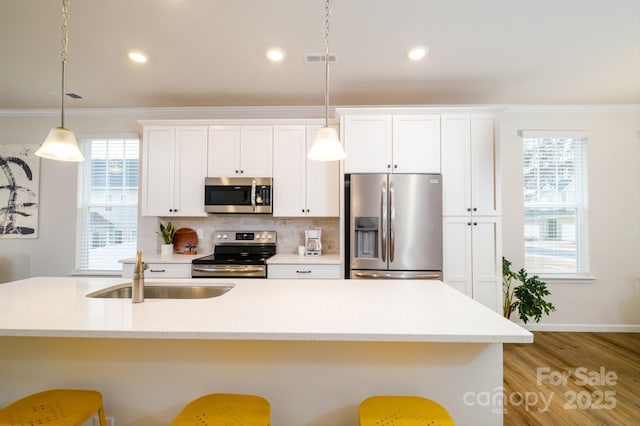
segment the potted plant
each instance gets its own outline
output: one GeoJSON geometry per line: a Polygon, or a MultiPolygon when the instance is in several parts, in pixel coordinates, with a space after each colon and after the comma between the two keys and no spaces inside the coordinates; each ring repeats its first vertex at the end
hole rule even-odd
{"type": "Polygon", "coordinates": [[[165,227],[164,223],[160,223],[160,231],[158,234],[162,237],[163,243],[161,246],[161,254],[164,255],[173,254],[173,240],[176,230],[172,223],[168,222],[165,227]]]}
{"type": "Polygon", "coordinates": [[[502,256],[503,282],[503,314],[505,318],[509,319],[512,313],[517,309],[521,320],[526,324],[532,316],[536,322],[539,322],[543,313],[547,315],[556,309],[553,304],[545,300],[546,296],[550,295],[545,282],[541,281],[537,275],[529,276],[524,267],[517,272],[511,271],[511,262],[502,256]]]}

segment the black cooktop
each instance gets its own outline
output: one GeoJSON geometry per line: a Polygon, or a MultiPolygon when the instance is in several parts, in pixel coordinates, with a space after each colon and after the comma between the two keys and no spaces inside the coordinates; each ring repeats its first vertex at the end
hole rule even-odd
{"type": "Polygon", "coordinates": [[[208,265],[223,264],[234,264],[257,265],[265,264],[267,259],[275,254],[277,248],[273,245],[267,246],[216,246],[212,255],[199,258],[192,260],[192,264],[202,264],[208,265]]]}

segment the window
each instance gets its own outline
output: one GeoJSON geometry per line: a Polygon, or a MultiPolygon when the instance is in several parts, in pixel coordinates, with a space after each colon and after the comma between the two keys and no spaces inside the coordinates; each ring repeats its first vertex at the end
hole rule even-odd
{"type": "Polygon", "coordinates": [[[139,152],[139,139],[117,139],[94,139],[81,141],[80,146],[86,161],[79,164],[76,268],[78,272],[115,271],[121,270],[119,259],[135,256],[136,244],[139,152]]]}
{"type": "Polygon", "coordinates": [[[525,267],[530,273],[557,275],[583,275],[589,273],[588,238],[587,155],[587,139],[584,132],[537,132],[523,131],[524,189],[524,237],[525,267]]]}

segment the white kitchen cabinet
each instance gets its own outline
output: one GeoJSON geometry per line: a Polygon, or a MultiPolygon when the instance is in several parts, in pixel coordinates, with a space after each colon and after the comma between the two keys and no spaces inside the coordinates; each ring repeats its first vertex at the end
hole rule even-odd
{"type": "MultiPolygon", "coordinates": [[[[148,268],[144,272],[145,278],[191,278],[191,263],[147,263],[148,268]]],[[[134,263],[123,263],[122,272],[122,278],[132,278],[134,273],[135,265],[134,263]]]]}
{"type": "Polygon", "coordinates": [[[325,217],[339,217],[339,161],[326,162],[309,160],[306,155],[311,148],[316,132],[320,125],[284,125],[274,127],[273,170],[274,183],[273,204],[273,217],[297,217],[302,216],[325,217]]]}
{"type": "Polygon", "coordinates": [[[342,117],[343,135],[347,157],[345,161],[345,172],[350,173],[440,173],[440,115],[433,114],[415,115],[346,115],[342,117]]]}
{"type": "Polygon", "coordinates": [[[471,218],[471,216],[444,217],[443,237],[444,243],[444,281],[458,290],[497,312],[501,312],[502,294],[501,288],[502,279],[501,256],[501,221],[499,217],[482,216],[471,218]]]}
{"type": "Polygon", "coordinates": [[[279,264],[271,265],[268,265],[268,279],[340,279],[340,264],[279,264]]]}
{"type": "Polygon", "coordinates": [[[242,125],[220,126],[209,126],[208,171],[208,177],[272,177],[273,126],[263,125],[242,125]]]}
{"type": "Polygon", "coordinates": [[[204,209],[203,188],[207,167],[207,126],[144,126],[143,133],[141,185],[142,197],[141,215],[146,216],[206,216],[204,209]]]}
{"type": "Polygon", "coordinates": [[[442,115],[442,139],[441,143],[443,184],[443,205],[444,215],[452,216],[471,215],[493,216],[500,214],[498,150],[496,136],[496,120],[494,116],[484,115],[454,114],[456,115],[442,115]]]}

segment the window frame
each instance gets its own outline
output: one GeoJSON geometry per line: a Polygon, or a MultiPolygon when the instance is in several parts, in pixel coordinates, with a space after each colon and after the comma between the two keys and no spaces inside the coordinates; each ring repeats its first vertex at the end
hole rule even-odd
{"type": "MultiPolygon", "coordinates": [[[[135,209],[135,220],[134,233],[129,240],[133,239],[135,249],[138,239],[137,230],[139,222],[139,202],[141,186],[140,181],[141,155],[141,139],[139,134],[125,134],[91,135],[84,135],[78,138],[80,148],[85,157],[85,161],[79,164],[78,171],[77,194],[76,201],[77,205],[75,265],[72,275],[77,276],[121,276],[121,268],[115,269],[92,269],[81,267],[82,259],[85,249],[84,245],[91,247],[91,238],[85,236],[86,232],[92,232],[87,222],[91,213],[84,210],[96,207],[115,208],[122,207],[135,209]],[[127,197],[125,203],[101,202],[87,202],[93,187],[93,167],[90,144],[94,141],[123,141],[135,140],[138,144],[137,155],[137,183],[135,197],[127,197]]],[[[135,188],[127,184],[131,182],[123,176],[121,185],[117,187],[131,191],[135,188]]],[[[135,250],[130,256],[125,254],[117,258],[124,258],[134,256],[135,250]]],[[[126,168],[126,161],[123,161],[123,168],[126,168]]],[[[99,188],[109,188],[108,184],[99,188]]],[[[117,238],[114,233],[113,239],[117,238]]],[[[125,235],[120,235],[121,239],[125,235]]]]}
{"type": "Polygon", "coordinates": [[[588,159],[589,143],[589,133],[581,130],[519,130],[519,134],[522,150],[521,160],[523,161],[523,229],[523,263],[526,263],[525,240],[526,235],[525,231],[527,210],[532,208],[567,209],[575,209],[576,227],[576,271],[566,272],[558,272],[538,271],[528,268],[528,273],[537,275],[543,279],[549,281],[580,284],[592,282],[595,278],[592,274],[590,254],[589,203],[588,199],[589,165],[588,159]],[[581,168],[583,177],[581,182],[582,188],[580,188],[582,200],[575,200],[570,203],[539,203],[534,206],[528,205],[525,196],[524,166],[525,156],[525,139],[581,139],[584,144],[581,168]]]}

